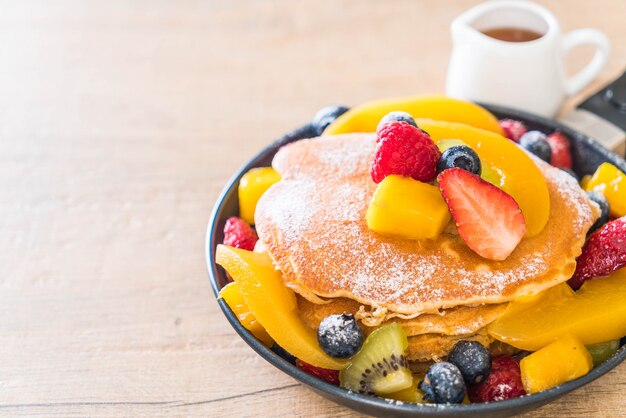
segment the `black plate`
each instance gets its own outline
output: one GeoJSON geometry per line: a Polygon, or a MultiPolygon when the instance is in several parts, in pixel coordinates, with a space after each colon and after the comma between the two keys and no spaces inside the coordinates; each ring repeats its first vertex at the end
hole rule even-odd
{"type": "MultiPolygon", "coordinates": [[[[620,364],[626,357],[626,349],[623,345],[615,355],[582,377],[542,392],[500,402],[464,405],[442,405],[399,403],[372,396],[360,395],[326,383],[303,372],[265,346],[243,327],[226,303],[218,298],[218,303],[230,323],[243,340],[268,362],[323,396],[333,401],[358,411],[375,416],[394,417],[506,417],[526,412],[546,404],[600,377],[620,364]]],[[[312,125],[308,124],[279,139],[256,156],[236,173],[227,184],[217,201],[209,222],[206,239],[206,258],[211,284],[216,296],[220,290],[227,282],[223,269],[216,265],[214,257],[216,246],[223,241],[223,227],[227,217],[238,215],[238,202],[237,189],[238,183],[243,174],[252,168],[269,166],[274,155],[281,146],[287,143],[315,136],[312,125]]],[[[600,164],[608,161],[626,172],[626,162],[614,154],[608,151],[592,139],[557,122],[514,109],[492,105],[483,105],[499,118],[510,118],[523,121],[530,129],[537,129],[546,132],[561,130],[572,140],[574,171],[580,176],[593,173],[600,164]]]]}

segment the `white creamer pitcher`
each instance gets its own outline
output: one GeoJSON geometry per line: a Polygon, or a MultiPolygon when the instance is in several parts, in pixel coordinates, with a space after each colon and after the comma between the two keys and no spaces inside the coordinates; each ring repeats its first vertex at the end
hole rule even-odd
{"type": "Polygon", "coordinates": [[[609,41],[603,33],[594,29],[580,29],[562,35],[557,21],[553,14],[542,6],[525,0],[494,0],[476,6],[454,20],[451,26],[453,46],[448,72],[446,90],[449,96],[477,101],[504,105],[525,110],[551,118],[557,113],[564,98],[578,92],[590,83],[606,65],[610,51],[609,41]],[[571,49],[582,44],[593,44],[597,49],[590,62],[577,75],[567,78],[564,68],[564,58],[571,49]],[[523,42],[503,41],[481,33],[494,28],[519,28],[536,32],[542,36],[537,39],[523,42]]]}

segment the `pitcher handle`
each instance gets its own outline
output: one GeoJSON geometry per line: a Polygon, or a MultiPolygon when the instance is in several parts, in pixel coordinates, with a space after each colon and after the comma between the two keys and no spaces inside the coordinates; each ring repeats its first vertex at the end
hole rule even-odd
{"type": "Polygon", "coordinates": [[[568,33],[563,36],[563,50],[565,55],[575,47],[588,44],[596,46],[596,52],[588,64],[574,76],[566,79],[565,84],[567,94],[572,95],[579,92],[598,76],[607,63],[610,53],[610,43],[605,34],[598,30],[587,28],[585,29],[579,29],[568,33]]]}

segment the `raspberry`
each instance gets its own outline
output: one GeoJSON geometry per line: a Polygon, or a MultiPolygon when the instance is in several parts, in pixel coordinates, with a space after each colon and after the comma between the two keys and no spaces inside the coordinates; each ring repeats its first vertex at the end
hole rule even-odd
{"type": "Polygon", "coordinates": [[[519,363],[516,359],[508,356],[500,356],[492,358],[492,365],[490,373],[486,380],[476,385],[470,386],[469,391],[469,398],[473,403],[499,401],[521,396],[526,393],[523,387],[519,363]]]}
{"type": "Polygon", "coordinates": [[[249,225],[241,219],[237,217],[231,217],[226,222],[224,228],[224,240],[222,244],[242,249],[251,251],[253,250],[258,239],[257,235],[250,225],[249,225]]]}
{"type": "Polygon", "coordinates": [[[520,121],[515,120],[511,119],[503,119],[499,121],[499,123],[501,128],[504,132],[505,136],[509,139],[517,143],[521,137],[527,130],[526,126],[520,121]]]}
{"type": "Polygon", "coordinates": [[[296,359],[296,366],[308,374],[322,380],[334,385],[339,386],[339,371],[335,370],[326,369],[317,367],[307,363],[299,359],[296,359]]]}
{"type": "Polygon", "coordinates": [[[576,270],[573,276],[568,282],[572,288],[576,289],[580,287],[586,280],[601,276],[605,276],[622,267],[626,266],[626,216],[612,221],[606,224],[599,229],[588,239],[583,248],[582,252],[577,261],[577,265],[576,270]]]}
{"type": "Polygon", "coordinates": [[[431,182],[437,174],[437,163],[441,155],[440,151],[427,133],[405,122],[399,121],[393,121],[383,125],[378,134],[377,146],[371,171],[372,178],[375,183],[379,183],[386,177],[390,175],[399,175],[409,177],[422,182],[431,182]]]}
{"type": "Polygon", "coordinates": [[[570,169],[572,168],[572,158],[570,148],[570,143],[567,137],[561,131],[557,131],[547,136],[546,140],[547,140],[552,150],[552,154],[550,163],[556,167],[570,169]]]}

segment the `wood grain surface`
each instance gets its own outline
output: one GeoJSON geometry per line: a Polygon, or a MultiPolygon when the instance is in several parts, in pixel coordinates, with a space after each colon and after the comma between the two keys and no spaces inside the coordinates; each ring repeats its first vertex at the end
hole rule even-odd
{"type": "MultiPolygon", "coordinates": [[[[478,1],[427,0],[363,1],[218,0],[206,1],[26,1],[0,1],[0,416],[289,416],[350,417],[359,415],[319,397],[259,358],[235,333],[220,312],[208,282],[203,255],[205,225],[219,190],[238,167],[280,134],[310,119],[317,109],[331,103],[353,104],[379,97],[443,91],[450,46],[449,21],[478,1]]],[[[565,30],[590,26],[604,29],[613,43],[612,61],[587,93],[621,72],[626,65],[626,31],[623,19],[626,6],[623,0],[567,1],[545,1],[559,17],[565,30]]],[[[585,388],[527,416],[625,416],[626,364],[585,388]]],[[[572,72],[587,60],[591,51],[583,48],[568,59],[572,72]]]]}

